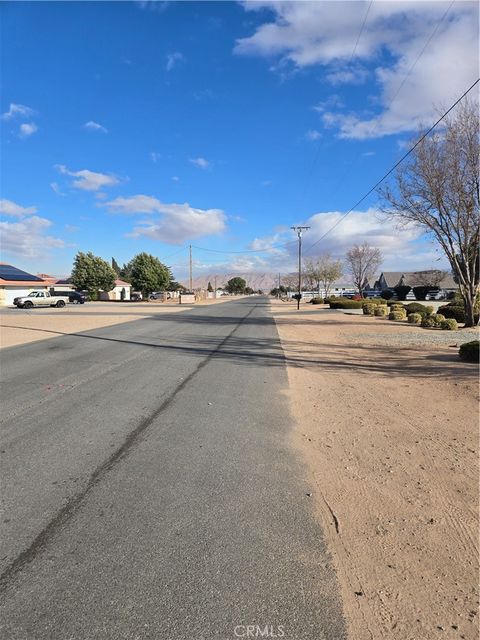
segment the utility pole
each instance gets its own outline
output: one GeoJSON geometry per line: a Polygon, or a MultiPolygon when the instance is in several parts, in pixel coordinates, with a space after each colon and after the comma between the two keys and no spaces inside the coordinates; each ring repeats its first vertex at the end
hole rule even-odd
{"type": "Polygon", "coordinates": [[[189,281],[190,293],[194,292],[193,291],[193,287],[192,268],[192,247],[193,246],[189,245],[189,281]]]}
{"type": "Polygon", "coordinates": [[[215,300],[217,297],[217,277],[215,274],[214,279],[214,289],[215,295],[214,293],[215,300]]]}
{"type": "Polygon", "coordinates": [[[277,298],[280,298],[281,296],[280,285],[281,287],[281,275],[279,272],[278,277],[278,285],[277,298]]]}
{"type": "Polygon", "coordinates": [[[291,229],[297,232],[299,242],[298,243],[298,285],[297,306],[297,310],[299,310],[300,304],[300,300],[302,296],[301,292],[302,286],[302,278],[301,259],[302,237],[302,232],[309,229],[309,226],[292,226],[291,229]]]}

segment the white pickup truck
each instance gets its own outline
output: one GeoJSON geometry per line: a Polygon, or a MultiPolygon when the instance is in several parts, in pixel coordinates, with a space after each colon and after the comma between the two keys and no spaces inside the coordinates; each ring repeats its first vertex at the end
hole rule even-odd
{"type": "Polygon", "coordinates": [[[53,296],[47,291],[32,291],[28,296],[22,297],[17,297],[13,300],[13,304],[19,308],[29,308],[41,306],[64,307],[69,301],[69,296],[53,296]]]}

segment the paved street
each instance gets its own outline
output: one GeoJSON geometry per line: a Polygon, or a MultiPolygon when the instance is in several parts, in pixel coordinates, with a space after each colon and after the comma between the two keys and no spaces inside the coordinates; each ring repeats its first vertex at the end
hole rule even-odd
{"type": "Polygon", "coordinates": [[[95,640],[99,639],[228,640],[247,636],[247,625],[269,626],[269,637],[317,640],[341,640],[346,637],[336,582],[319,526],[315,521],[302,466],[286,442],[291,419],[284,393],[287,381],[282,350],[266,298],[250,297],[214,306],[168,314],[6,349],[2,352],[1,469],[2,474],[1,637],[7,640],[95,640]]]}

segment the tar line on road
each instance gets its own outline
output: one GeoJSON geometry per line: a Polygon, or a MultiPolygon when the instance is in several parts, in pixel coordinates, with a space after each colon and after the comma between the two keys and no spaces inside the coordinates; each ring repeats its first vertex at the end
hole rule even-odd
{"type": "Polygon", "coordinates": [[[49,541],[52,536],[67,520],[71,518],[95,485],[112,469],[114,465],[127,456],[131,448],[148,428],[172,402],[179,392],[183,390],[190,382],[206,365],[234,334],[243,323],[254,311],[256,307],[254,305],[240,320],[218,345],[196,367],[155,410],[136,427],[106,461],[96,468],[92,474],[86,487],[69,501],[37,536],[29,547],[19,554],[0,575],[0,593],[5,590],[14,576],[27,564],[31,562],[49,541]]]}

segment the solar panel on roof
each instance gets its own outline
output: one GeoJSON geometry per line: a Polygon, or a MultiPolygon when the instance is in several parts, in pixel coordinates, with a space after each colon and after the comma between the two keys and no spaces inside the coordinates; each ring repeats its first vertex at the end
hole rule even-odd
{"type": "Polygon", "coordinates": [[[0,264],[0,278],[7,281],[35,281],[42,282],[42,279],[17,268],[11,265],[5,264],[0,264]]]}

